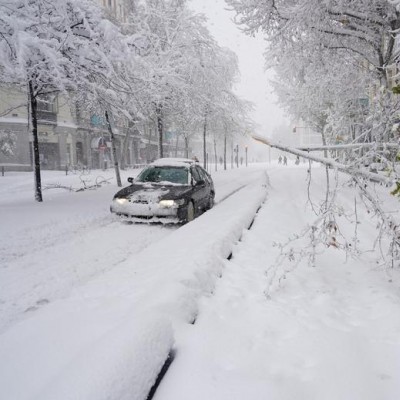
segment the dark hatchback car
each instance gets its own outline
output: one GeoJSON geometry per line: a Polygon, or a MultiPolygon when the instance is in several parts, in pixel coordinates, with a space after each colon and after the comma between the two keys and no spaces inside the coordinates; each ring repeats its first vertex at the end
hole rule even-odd
{"type": "Polygon", "coordinates": [[[127,217],[133,221],[171,223],[184,223],[192,220],[203,212],[213,207],[215,195],[214,185],[210,174],[193,160],[165,158],[157,160],[143,169],[136,179],[128,178],[131,185],[121,190],[115,194],[110,208],[111,212],[123,217],[127,217]]]}

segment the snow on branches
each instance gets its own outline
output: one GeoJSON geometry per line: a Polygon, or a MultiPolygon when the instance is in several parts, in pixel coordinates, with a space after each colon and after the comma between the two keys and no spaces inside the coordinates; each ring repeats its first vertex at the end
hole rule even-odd
{"type": "Polygon", "coordinates": [[[400,11],[388,0],[371,1],[359,0],[322,2],[318,0],[269,0],[264,2],[254,1],[226,0],[237,11],[237,22],[244,25],[244,30],[251,34],[260,29],[265,35],[268,45],[266,56],[267,64],[276,69],[277,79],[274,84],[281,103],[294,118],[302,119],[317,132],[323,134],[327,124],[333,121],[336,126],[331,138],[331,143],[346,135],[348,140],[356,141],[359,134],[368,118],[368,113],[374,109],[375,98],[380,96],[379,87],[383,87],[388,93],[396,84],[397,66],[399,56],[397,35],[400,27],[400,11]]]}
{"type": "MultiPolygon", "coordinates": [[[[236,20],[249,35],[261,30],[265,37],[267,45],[266,54],[267,65],[275,69],[276,75],[274,86],[281,104],[295,120],[301,120],[316,133],[320,134],[325,157],[317,157],[297,149],[280,149],[326,165],[327,189],[327,200],[329,192],[329,169],[333,168],[350,175],[351,180],[378,219],[378,223],[393,245],[389,264],[399,262],[398,224],[379,208],[380,200],[369,181],[378,182],[385,185],[386,195],[397,194],[400,180],[399,170],[400,112],[398,73],[399,54],[398,34],[400,27],[399,1],[387,0],[368,1],[364,0],[332,1],[308,0],[225,0],[236,12],[236,20]],[[389,188],[393,183],[396,187],[389,188]]],[[[338,214],[333,206],[329,210],[324,207],[324,213],[338,214]]]]}
{"type": "MultiPolygon", "coordinates": [[[[219,46],[206,28],[204,17],[190,11],[185,0],[131,0],[125,2],[126,21],[117,21],[93,0],[0,0],[0,84],[18,88],[28,94],[29,98],[33,142],[36,188],[36,200],[41,201],[39,149],[36,112],[38,101],[43,101],[43,97],[61,94],[70,101],[71,107],[80,114],[109,115],[111,133],[113,120],[123,119],[130,128],[139,122],[151,130],[158,129],[159,155],[163,155],[164,132],[167,126],[182,126],[182,120],[192,130],[206,132],[205,120],[212,123],[212,116],[223,113],[231,115],[227,120],[246,113],[247,108],[233,92],[233,86],[238,75],[236,58],[232,52],[219,46]]],[[[129,142],[126,137],[124,149],[129,142]]]]}

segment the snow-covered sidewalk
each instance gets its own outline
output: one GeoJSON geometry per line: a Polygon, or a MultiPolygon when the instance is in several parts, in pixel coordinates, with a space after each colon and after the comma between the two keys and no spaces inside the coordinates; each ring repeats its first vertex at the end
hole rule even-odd
{"type": "MultiPolygon", "coordinates": [[[[311,268],[306,261],[294,267],[295,261],[284,260],[281,266],[275,263],[280,251],[273,242],[285,243],[290,236],[301,231],[305,223],[311,223],[315,217],[306,206],[307,194],[304,188],[305,172],[298,168],[279,168],[269,170],[271,186],[267,200],[261,209],[250,231],[245,232],[230,261],[226,261],[222,278],[217,285],[213,296],[203,299],[195,325],[182,325],[178,331],[175,359],[157,391],[156,400],[206,399],[211,400],[267,399],[276,400],[395,400],[400,398],[400,296],[398,270],[390,283],[386,274],[377,268],[370,253],[363,255],[360,260],[346,259],[344,253],[332,247],[326,249],[317,259],[316,266],[311,268]]],[[[374,222],[360,206],[360,237],[368,239],[368,234],[374,232],[374,222]]],[[[322,172],[316,168],[313,193],[323,197],[322,172]]],[[[353,197],[350,189],[337,203],[347,205],[353,197]]],[[[344,217],[338,222],[344,230],[346,222],[344,217]]]]}

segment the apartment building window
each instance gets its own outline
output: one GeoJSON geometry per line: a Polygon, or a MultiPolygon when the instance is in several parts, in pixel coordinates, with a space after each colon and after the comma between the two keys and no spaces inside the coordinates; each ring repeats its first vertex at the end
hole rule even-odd
{"type": "Polygon", "coordinates": [[[386,70],[388,83],[390,89],[391,89],[397,85],[397,82],[398,70],[395,64],[388,66],[386,70]]]}
{"type": "Polygon", "coordinates": [[[57,122],[58,104],[56,95],[46,94],[41,96],[37,98],[37,118],[40,123],[45,124],[56,124],[57,122]]]}
{"type": "Polygon", "coordinates": [[[37,107],[38,111],[42,111],[52,113],[56,113],[58,112],[57,95],[45,94],[40,96],[37,99],[37,107]]]}

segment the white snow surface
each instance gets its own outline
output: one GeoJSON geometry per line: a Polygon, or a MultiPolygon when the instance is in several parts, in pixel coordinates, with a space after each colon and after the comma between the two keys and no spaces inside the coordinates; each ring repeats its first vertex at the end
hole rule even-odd
{"type": "MultiPolygon", "coordinates": [[[[125,225],[111,216],[108,210],[112,195],[110,186],[103,190],[74,193],[65,193],[56,188],[53,195],[46,195],[44,204],[33,204],[23,189],[30,187],[27,174],[8,174],[3,182],[2,225],[2,270],[1,268],[3,332],[0,337],[0,398],[19,399],[67,399],[71,398],[94,399],[142,399],[146,397],[172,345],[173,337],[171,322],[177,320],[190,321],[197,312],[197,299],[206,292],[210,292],[234,241],[251,221],[255,211],[265,196],[265,169],[259,168],[228,174],[222,179],[216,200],[226,199],[201,217],[180,229],[148,226],[125,225]],[[243,205],[240,213],[235,212],[238,203],[243,205]]],[[[69,177],[56,176],[65,185],[69,177]]]]}
{"type": "MultiPolygon", "coordinates": [[[[277,262],[280,250],[274,243],[284,243],[316,219],[307,202],[306,167],[268,164],[213,173],[216,189],[216,207],[183,227],[127,224],[115,219],[108,210],[112,196],[117,190],[114,183],[92,191],[70,192],[63,189],[45,189],[43,204],[33,202],[32,175],[27,173],[8,173],[0,180],[0,399],[30,399],[136,399],[145,400],[169,352],[174,349],[175,358],[154,396],[157,400],[180,399],[289,399],[394,400],[400,398],[400,283],[398,270],[384,270],[375,264],[379,249],[372,250],[376,233],[376,222],[348,186],[336,200],[344,212],[338,223],[344,235],[353,232],[354,227],[345,216],[358,201],[360,258],[346,257],[344,252],[332,247],[319,248],[315,268],[304,260],[297,264],[287,259],[277,262]],[[253,225],[247,230],[261,204],[253,225]]],[[[44,186],[51,184],[79,187],[79,175],[64,176],[59,172],[43,172],[44,186]]],[[[324,198],[324,169],[315,166],[313,172],[311,197],[315,201],[324,198]]],[[[397,214],[399,200],[386,196],[384,205],[397,214]]],[[[94,171],[84,179],[94,179],[99,173],[110,179],[113,172],[94,171]]],[[[124,171],[122,177],[134,176],[140,171],[124,171]]]]}

